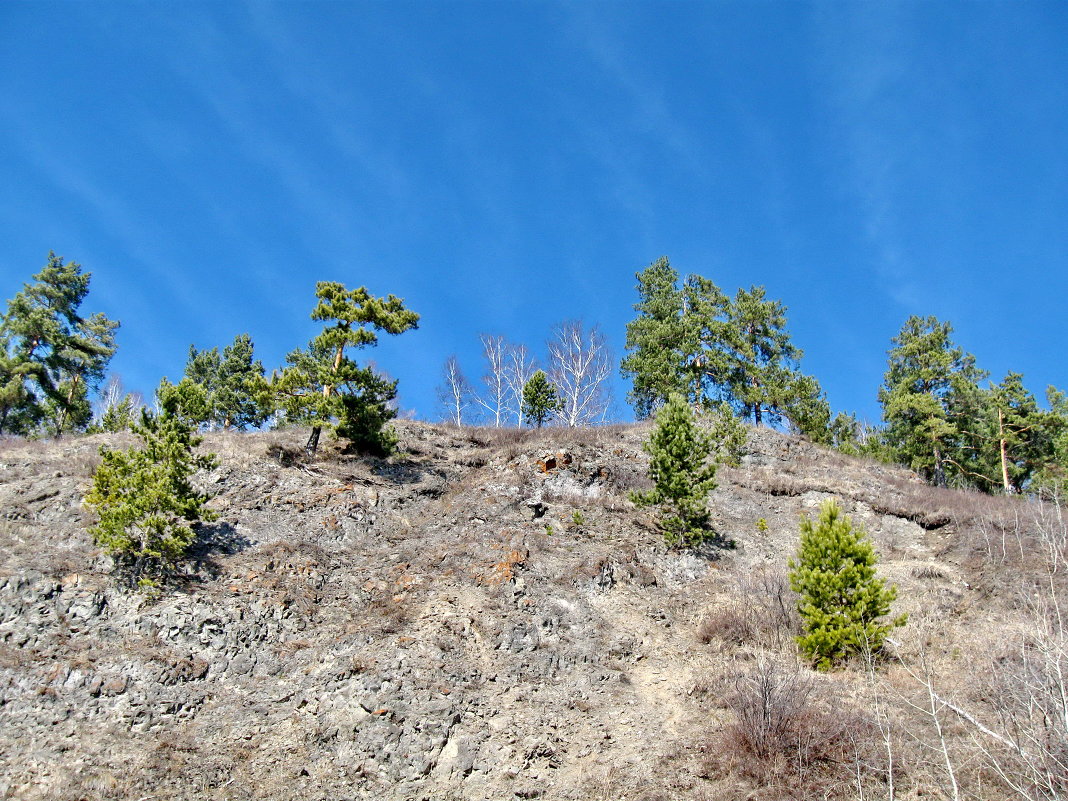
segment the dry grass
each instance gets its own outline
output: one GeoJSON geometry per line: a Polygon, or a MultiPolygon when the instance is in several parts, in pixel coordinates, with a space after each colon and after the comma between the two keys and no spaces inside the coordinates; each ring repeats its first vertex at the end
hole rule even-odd
{"type": "Polygon", "coordinates": [[[643,428],[645,424],[609,424],[574,428],[551,426],[539,429],[496,427],[465,427],[458,430],[449,426],[449,432],[462,433],[472,445],[480,448],[505,449],[512,447],[530,448],[535,446],[554,447],[605,447],[625,441],[628,435],[643,428]]]}

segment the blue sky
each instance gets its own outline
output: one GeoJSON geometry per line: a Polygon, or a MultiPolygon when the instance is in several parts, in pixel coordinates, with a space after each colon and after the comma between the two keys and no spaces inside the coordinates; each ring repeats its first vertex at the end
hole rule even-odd
{"type": "MultiPolygon", "coordinates": [[[[478,333],[498,333],[540,351],[552,325],[570,317],[602,326],[619,358],[635,298],[634,273],[663,254],[681,271],[707,275],[728,292],[759,283],[789,308],[789,329],[834,407],[878,419],[877,393],[890,340],[911,313],[953,322],[957,341],[997,378],[1013,368],[1037,394],[1050,383],[1067,389],[1068,189],[1068,6],[1061,2],[707,2],[452,2],[133,3],[7,2],[0,9],[0,299],[10,298],[54,250],[94,274],[86,309],[122,320],[114,367],[129,387],[150,393],[161,376],[180,377],[189,344],[220,347],[248,331],[268,369],[317,332],[310,314],[316,280],[333,280],[403,297],[423,317],[419,330],[388,339],[367,356],[400,380],[401,405],[433,420],[442,363],[455,352],[470,378],[480,375],[478,333]]],[[[620,412],[628,416],[623,381],[616,381],[620,412]]]]}

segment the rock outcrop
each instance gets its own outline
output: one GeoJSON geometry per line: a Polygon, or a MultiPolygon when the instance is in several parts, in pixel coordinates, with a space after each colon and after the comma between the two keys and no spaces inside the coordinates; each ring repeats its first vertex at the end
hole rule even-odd
{"type": "Polygon", "coordinates": [[[729,658],[697,637],[698,623],[738,576],[765,567],[781,570],[796,541],[798,515],[833,494],[872,532],[892,578],[920,594],[901,593],[905,609],[935,595],[958,604],[967,592],[951,564],[924,584],[909,571],[934,559],[950,518],[907,504],[915,480],[905,471],[842,457],[772,431],[753,432],[740,467],[723,469],[712,501],[717,529],[735,550],[668,551],[648,510],[636,510],[625,497],[646,484],[642,426],[519,434],[405,423],[400,426],[403,455],[387,461],[330,453],[311,463],[299,457],[300,433],[209,434],[203,447],[219,453],[219,467],[204,477],[220,521],[204,528],[184,579],[154,599],[121,589],[87,536],[83,498],[103,436],[0,445],[0,795],[22,799],[594,799],[694,797],[705,783],[688,765],[727,713],[698,692],[729,658]]]}

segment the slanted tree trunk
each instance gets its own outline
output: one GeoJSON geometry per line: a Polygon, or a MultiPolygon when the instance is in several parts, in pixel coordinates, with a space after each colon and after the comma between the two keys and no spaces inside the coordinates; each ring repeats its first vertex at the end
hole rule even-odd
{"type": "MultiPolygon", "coordinates": [[[[314,455],[317,451],[318,444],[321,436],[322,426],[314,426],[312,430],[305,448],[306,452],[310,455],[314,455]]],[[[333,375],[338,372],[343,357],[344,347],[343,345],[337,348],[332,369],[333,375]]],[[[323,398],[329,398],[334,389],[333,385],[328,384],[323,387],[323,398]]]]}
{"type": "Polygon", "coordinates": [[[999,428],[999,443],[1001,468],[1003,483],[1003,487],[1006,494],[1010,494],[1012,491],[1008,472],[1007,443],[1005,435],[1004,420],[1004,415],[1002,410],[999,406],[998,412],[999,428]]]}

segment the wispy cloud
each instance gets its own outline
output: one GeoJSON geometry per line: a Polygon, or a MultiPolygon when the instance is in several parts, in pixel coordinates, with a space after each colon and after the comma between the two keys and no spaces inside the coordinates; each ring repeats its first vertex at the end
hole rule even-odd
{"type": "Polygon", "coordinates": [[[881,288],[897,303],[910,309],[922,304],[924,286],[910,255],[901,217],[903,194],[900,174],[913,155],[915,121],[902,118],[895,93],[911,78],[912,45],[906,16],[908,8],[893,4],[846,4],[823,4],[815,11],[817,55],[817,76],[827,94],[833,126],[840,129],[849,190],[856,199],[881,288]]]}
{"type": "Polygon", "coordinates": [[[676,160],[681,168],[694,172],[702,172],[704,168],[698,137],[691,133],[682,120],[683,116],[670,107],[665,87],[657,83],[635,66],[635,59],[628,56],[628,50],[620,39],[612,30],[609,21],[616,15],[606,15],[595,8],[576,4],[563,6],[570,13],[568,31],[573,41],[587,53],[593,64],[625,94],[633,111],[631,118],[632,126],[653,140],[676,160]]]}
{"type": "Polygon", "coordinates": [[[9,114],[7,118],[7,139],[10,145],[21,149],[28,164],[57,193],[66,194],[97,223],[97,227],[115,240],[143,276],[150,276],[152,290],[165,293],[171,302],[191,309],[198,301],[198,291],[181,280],[172,268],[170,257],[162,243],[167,241],[167,232],[163,226],[126,201],[116,188],[109,189],[69,154],[64,156],[49,148],[44,139],[36,134],[30,122],[9,114]]]}

